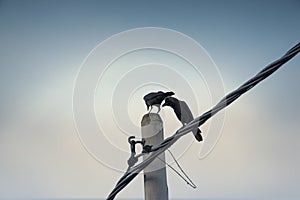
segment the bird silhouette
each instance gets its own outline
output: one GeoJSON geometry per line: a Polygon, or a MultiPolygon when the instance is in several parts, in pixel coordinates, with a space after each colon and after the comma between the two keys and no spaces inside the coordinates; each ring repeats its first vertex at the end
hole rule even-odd
{"type": "Polygon", "coordinates": [[[160,106],[161,104],[165,99],[166,98],[175,94],[175,93],[171,91],[172,92],[164,92],[160,91],[156,92],[152,92],[144,96],[144,98],[143,98],[147,107],[147,110],[152,111],[153,105],[158,107],[158,112],[156,113],[160,112],[160,106]],[[152,108],[149,110],[149,108],[150,107],[152,108]]]}
{"type": "MultiPolygon", "coordinates": [[[[169,97],[165,99],[165,103],[161,106],[170,106],[174,111],[178,119],[184,126],[188,123],[192,121],[194,118],[191,111],[186,102],[179,100],[173,97],[169,97]]],[[[196,128],[193,130],[192,131],[197,141],[202,141],[203,139],[201,135],[201,130],[198,128],[196,128]]]]}

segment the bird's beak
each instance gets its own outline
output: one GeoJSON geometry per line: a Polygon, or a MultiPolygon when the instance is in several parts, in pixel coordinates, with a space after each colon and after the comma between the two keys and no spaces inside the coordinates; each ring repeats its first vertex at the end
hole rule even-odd
{"type": "Polygon", "coordinates": [[[165,102],[162,106],[162,107],[167,106],[165,102]]]}

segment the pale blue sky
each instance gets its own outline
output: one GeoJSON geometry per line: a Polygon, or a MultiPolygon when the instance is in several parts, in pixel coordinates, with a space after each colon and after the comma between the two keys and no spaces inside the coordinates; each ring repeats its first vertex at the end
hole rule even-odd
{"type": "MultiPolygon", "coordinates": [[[[204,47],[217,65],[223,80],[226,93],[233,90],[268,64],[282,55],[291,47],[299,42],[300,30],[300,2],[296,0],[268,1],[200,1],[4,1],[0,1],[0,159],[0,199],[13,198],[103,198],[109,193],[121,174],[102,165],[92,158],[82,147],[77,137],[72,112],[72,94],[75,78],[81,64],[90,51],[102,41],[114,34],[134,28],[143,27],[162,27],[176,30],[190,36],[204,47]]],[[[298,199],[300,195],[299,189],[300,179],[300,161],[299,157],[300,145],[299,125],[300,119],[299,109],[300,95],[299,88],[300,60],[298,55],[277,72],[240,99],[227,109],[222,136],[213,152],[203,160],[198,160],[197,155],[199,148],[195,142],[180,160],[183,166],[197,185],[198,189],[192,190],[176,176],[171,171],[168,175],[170,196],[174,198],[231,198],[298,199]]],[[[142,175],[118,195],[122,198],[143,197],[142,175]]],[[[125,167],[126,156],[119,159],[121,167],[125,167]]],[[[194,112],[195,116],[209,108],[203,107],[194,112]]]]}

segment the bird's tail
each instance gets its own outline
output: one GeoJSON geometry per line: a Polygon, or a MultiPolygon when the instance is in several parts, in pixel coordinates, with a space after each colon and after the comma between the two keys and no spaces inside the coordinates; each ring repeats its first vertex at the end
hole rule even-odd
{"type": "Polygon", "coordinates": [[[197,141],[200,142],[203,140],[201,133],[201,131],[198,127],[197,129],[195,129],[192,131],[197,141]]]}

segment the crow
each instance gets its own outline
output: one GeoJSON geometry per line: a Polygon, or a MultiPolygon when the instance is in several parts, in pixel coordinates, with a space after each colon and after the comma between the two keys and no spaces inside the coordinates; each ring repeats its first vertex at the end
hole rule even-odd
{"type": "MultiPolygon", "coordinates": [[[[165,99],[165,103],[162,106],[162,107],[166,106],[170,106],[174,111],[178,119],[184,126],[188,123],[192,121],[194,118],[191,111],[186,103],[186,102],[179,100],[173,97],[169,97],[165,99]]],[[[198,128],[196,128],[193,130],[192,131],[197,141],[202,141],[203,139],[201,135],[201,130],[198,128]]]]}
{"type": "Polygon", "coordinates": [[[171,96],[175,94],[175,93],[171,91],[172,92],[165,92],[159,91],[157,92],[152,92],[144,96],[144,98],[143,98],[147,107],[147,111],[148,109],[149,111],[149,113],[152,109],[153,104],[154,105],[158,107],[158,111],[157,114],[160,110],[160,106],[163,100],[164,102],[165,98],[171,96]],[[150,106],[151,108],[150,111],[149,109],[149,108],[150,106]]]}

